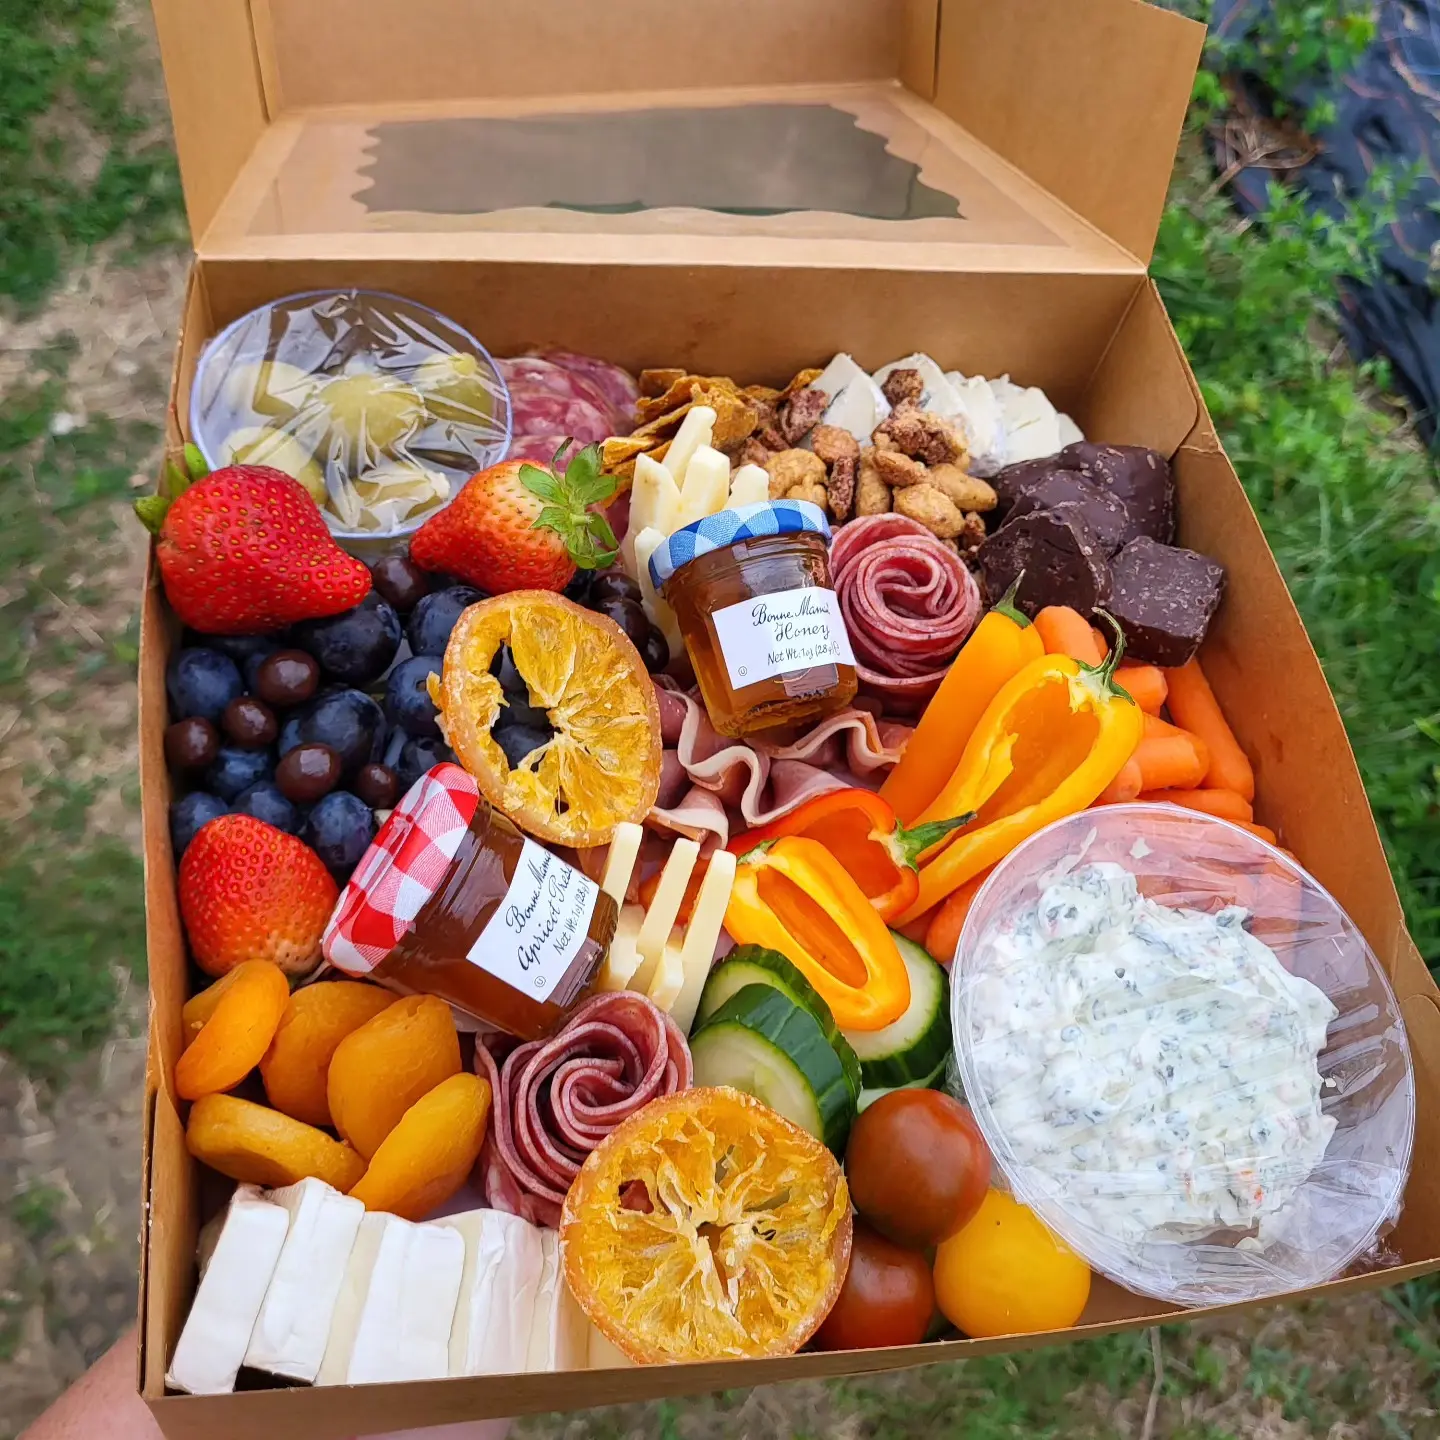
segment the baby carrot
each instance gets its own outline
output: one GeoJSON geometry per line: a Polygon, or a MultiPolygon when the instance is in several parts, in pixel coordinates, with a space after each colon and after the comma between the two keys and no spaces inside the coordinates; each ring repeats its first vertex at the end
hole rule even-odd
{"type": "Polygon", "coordinates": [[[1250,802],[1236,792],[1223,789],[1202,789],[1173,789],[1143,792],[1140,797],[1143,801],[1173,804],[1243,824],[1253,822],[1253,809],[1250,802]]]}
{"type": "Polygon", "coordinates": [[[1208,755],[1203,741],[1191,734],[1177,732],[1173,734],[1146,734],[1133,756],[1141,772],[1142,792],[1166,789],[1188,789],[1197,788],[1208,767],[1208,755]]]}
{"type": "Polygon", "coordinates": [[[1124,803],[1132,801],[1141,796],[1142,784],[1142,773],[1138,760],[1132,756],[1094,803],[1099,804],[1124,803]]]}
{"type": "Polygon", "coordinates": [[[1263,840],[1272,845],[1278,846],[1278,838],[1275,832],[1266,826],[1254,823],[1242,823],[1242,827],[1263,840]]]}
{"type": "Polygon", "coordinates": [[[1168,707],[1176,722],[1203,740],[1209,749],[1210,764],[1203,781],[1204,787],[1234,790],[1252,803],[1256,792],[1253,767],[1241,748],[1225,718],[1197,659],[1193,658],[1184,665],[1168,671],[1168,707]]]}
{"type": "Polygon", "coordinates": [[[1189,733],[1159,716],[1146,713],[1144,721],[1144,737],[1149,738],[1165,736],[1171,736],[1189,733]]]}
{"type": "Polygon", "coordinates": [[[1103,643],[1097,645],[1095,635],[1088,623],[1075,609],[1064,606],[1050,606],[1042,609],[1035,617],[1033,624],[1043,643],[1046,653],[1067,655],[1085,664],[1098,665],[1105,659],[1106,650],[1103,643]]]}
{"type": "Polygon", "coordinates": [[[1164,671],[1155,665],[1133,664],[1122,661],[1115,673],[1116,682],[1130,694],[1142,711],[1152,715],[1157,715],[1166,702],[1168,687],[1164,671]]]}
{"type": "Polygon", "coordinates": [[[948,968],[953,960],[965,919],[975,899],[994,867],[986,868],[962,884],[947,897],[934,912],[924,940],[924,947],[931,956],[948,968]]]}

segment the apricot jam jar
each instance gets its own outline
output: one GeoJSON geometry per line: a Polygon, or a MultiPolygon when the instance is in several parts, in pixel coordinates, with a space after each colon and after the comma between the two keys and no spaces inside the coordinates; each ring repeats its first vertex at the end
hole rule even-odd
{"type": "Polygon", "coordinates": [[[433,994],[491,1026],[527,1040],[546,1034],[590,985],[613,937],[618,907],[592,880],[529,838],[480,796],[475,780],[459,766],[442,763],[416,782],[385,822],[342,893],[324,934],[321,948],[329,964],[350,976],[370,978],[400,992],[433,994]]]}
{"type": "Polygon", "coordinates": [[[778,500],[723,510],[677,530],[658,546],[649,561],[652,584],[674,610],[712,726],[731,738],[814,720],[844,708],[857,694],[855,660],[828,567],[830,529],[822,509],[805,501],[778,500]]]}

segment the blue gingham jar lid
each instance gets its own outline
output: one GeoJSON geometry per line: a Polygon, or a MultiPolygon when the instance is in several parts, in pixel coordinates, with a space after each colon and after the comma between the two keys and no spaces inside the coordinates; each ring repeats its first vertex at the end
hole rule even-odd
{"type": "Polygon", "coordinates": [[[818,534],[829,542],[832,531],[823,511],[811,502],[781,499],[721,510],[683,527],[670,535],[655,549],[648,563],[652,584],[658,592],[677,570],[700,556],[757,537],[802,533],[818,534]]]}

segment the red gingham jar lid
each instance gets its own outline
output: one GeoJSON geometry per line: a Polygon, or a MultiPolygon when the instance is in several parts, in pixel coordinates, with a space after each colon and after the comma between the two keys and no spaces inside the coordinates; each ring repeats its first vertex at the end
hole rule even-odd
{"type": "Polygon", "coordinates": [[[420,910],[444,880],[481,799],[473,776],[457,765],[446,763],[436,766],[414,784],[387,819],[350,878],[327,925],[322,942],[324,958],[337,969],[353,975],[365,975],[374,969],[412,928],[420,910]]]}

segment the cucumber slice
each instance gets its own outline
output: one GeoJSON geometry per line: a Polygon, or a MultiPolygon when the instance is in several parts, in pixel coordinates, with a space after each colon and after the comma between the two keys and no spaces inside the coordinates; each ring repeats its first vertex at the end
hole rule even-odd
{"type": "Polygon", "coordinates": [[[910,1002],[903,1016],[878,1031],[845,1033],[860,1062],[863,1087],[867,1088],[892,1088],[924,1080],[939,1067],[943,1067],[951,1045],[946,972],[920,945],[891,931],[910,978],[910,1002]]]}
{"type": "Polygon", "coordinates": [[[901,1085],[895,1086],[868,1088],[862,1090],[857,1102],[857,1115],[865,1110],[878,1099],[897,1090],[943,1088],[948,1056],[930,1076],[901,1085]]]}
{"type": "Polygon", "coordinates": [[[841,1154],[856,1112],[856,1098],[839,1059],[814,1016],[776,988],[756,984],[743,987],[716,1010],[690,1038],[696,1085],[729,1085],[752,1095],[820,1139],[837,1154],[841,1154]]]}
{"type": "Polygon", "coordinates": [[[814,1016],[831,1046],[836,1051],[856,1096],[862,1087],[861,1066],[853,1048],[840,1031],[827,1004],[797,967],[777,951],[754,945],[738,947],[709,974],[697,1010],[696,1028],[745,986],[762,985],[771,987],[814,1016]]]}

